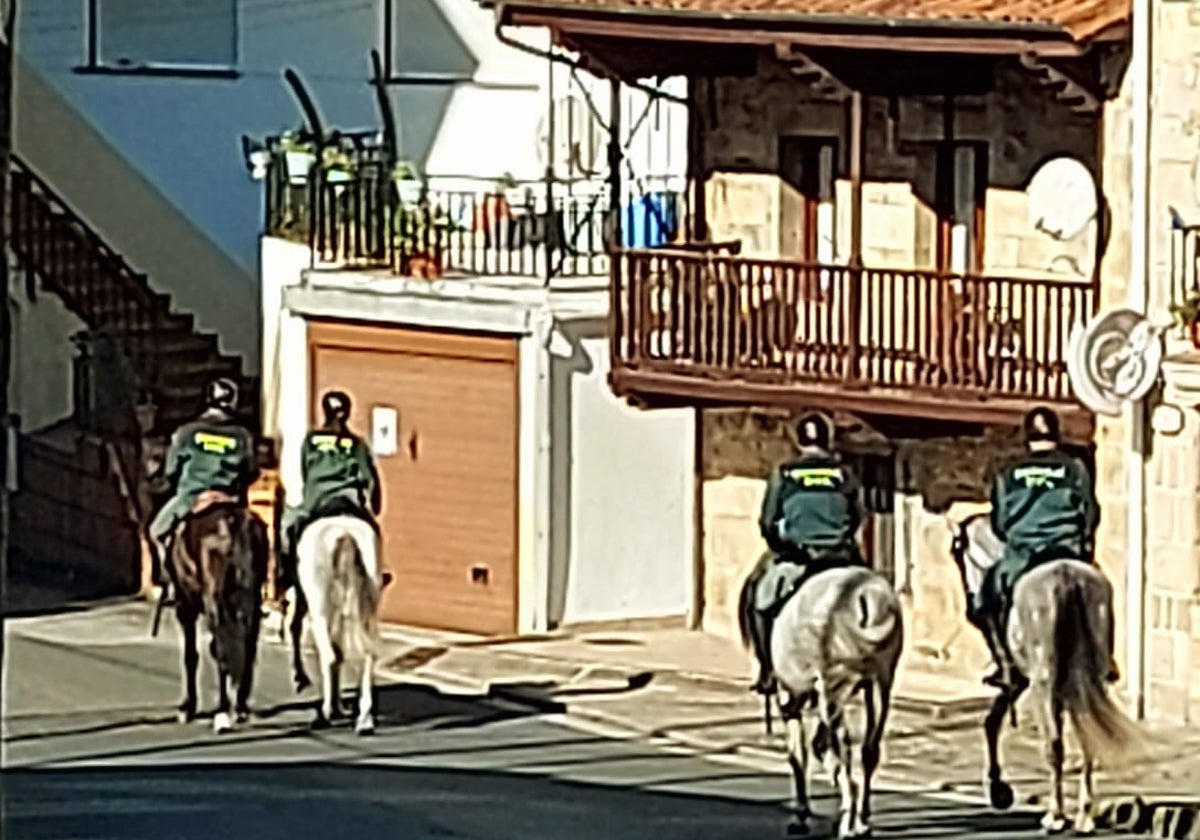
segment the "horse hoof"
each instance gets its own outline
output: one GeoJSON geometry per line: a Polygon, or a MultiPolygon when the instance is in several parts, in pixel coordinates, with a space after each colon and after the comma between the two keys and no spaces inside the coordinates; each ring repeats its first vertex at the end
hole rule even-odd
{"type": "Polygon", "coordinates": [[[1006,810],[1013,806],[1014,800],[1014,793],[1012,787],[1007,783],[1001,780],[997,779],[991,781],[988,786],[989,798],[992,807],[998,810],[1006,810]]]}
{"type": "Polygon", "coordinates": [[[294,678],[294,682],[296,693],[300,693],[311,687],[312,683],[306,674],[302,673],[297,673],[294,678]]]}
{"type": "Polygon", "coordinates": [[[810,830],[805,820],[794,819],[786,826],[786,837],[805,837],[809,835],[810,830]]]}
{"type": "Polygon", "coordinates": [[[234,727],[233,720],[228,712],[217,712],[214,717],[213,722],[213,730],[215,734],[222,734],[231,731],[234,727]]]}
{"type": "Polygon", "coordinates": [[[185,703],[177,707],[176,716],[177,723],[184,724],[192,722],[195,718],[195,708],[191,704],[185,703]]]}
{"type": "Polygon", "coordinates": [[[1063,833],[1069,824],[1065,817],[1046,814],[1041,821],[1041,826],[1042,830],[1045,835],[1057,835],[1063,833]]]}
{"type": "Polygon", "coordinates": [[[1075,836],[1088,837],[1095,835],[1096,831],[1096,825],[1094,820],[1089,818],[1079,822],[1075,827],[1073,832],[1075,836]]]}
{"type": "Polygon", "coordinates": [[[372,715],[366,715],[359,718],[355,726],[355,733],[361,736],[373,734],[375,730],[375,723],[372,715]]]}
{"type": "Polygon", "coordinates": [[[330,728],[331,725],[329,720],[323,713],[318,713],[313,719],[310,725],[311,730],[324,730],[330,728]]]}
{"type": "Polygon", "coordinates": [[[250,716],[249,709],[239,709],[235,715],[235,722],[239,724],[246,723],[250,716]]]}

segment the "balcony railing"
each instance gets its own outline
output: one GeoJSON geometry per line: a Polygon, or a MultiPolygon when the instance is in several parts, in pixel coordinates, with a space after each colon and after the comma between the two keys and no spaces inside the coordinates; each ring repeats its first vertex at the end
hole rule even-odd
{"type": "MultiPolygon", "coordinates": [[[[397,179],[380,147],[361,136],[341,135],[331,164],[328,160],[306,169],[288,161],[288,150],[277,140],[268,141],[267,202],[267,233],[309,243],[317,264],[347,268],[381,269],[408,276],[439,276],[443,274],[572,277],[606,275],[610,269],[611,231],[609,190],[606,183],[554,184],[549,191],[545,182],[513,183],[503,189],[491,185],[477,190],[429,190],[421,181],[397,179]]],[[[658,245],[672,240],[687,216],[682,193],[666,188],[665,178],[639,185],[642,190],[628,190],[621,204],[622,243],[658,245]]]]}
{"type": "Polygon", "coordinates": [[[1091,282],[948,276],[931,272],[839,267],[699,254],[672,250],[629,250],[622,252],[614,275],[614,367],[669,376],[777,385],[822,383],[854,388],[881,387],[990,398],[1067,402],[1072,400],[1065,362],[1070,329],[1093,313],[1095,294],[1091,282]]]}
{"type": "Polygon", "coordinates": [[[1180,225],[1172,228],[1170,253],[1171,267],[1171,303],[1178,305],[1200,296],[1200,225],[1180,225]]]}

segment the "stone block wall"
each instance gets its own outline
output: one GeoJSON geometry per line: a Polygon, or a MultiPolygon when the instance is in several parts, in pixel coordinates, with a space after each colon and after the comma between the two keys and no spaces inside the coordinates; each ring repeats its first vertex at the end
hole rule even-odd
{"type": "MultiPolygon", "coordinates": [[[[756,77],[715,79],[715,113],[705,133],[705,168],[708,173],[708,216],[715,238],[743,238],[745,254],[767,258],[792,257],[794,190],[779,177],[779,140],[787,136],[824,136],[838,139],[841,162],[836,191],[835,261],[844,263],[850,252],[850,187],[847,175],[847,106],[842,99],[819,95],[793,77],[784,65],[764,50],[756,77]]],[[[1070,241],[1061,242],[1036,229],[1023,191],[1038,164],[1054,155],[1072,155],[1094,172],[1098,169],[1099,121],[1093,116],[1072,114],[1016,63],[997,65],[995,89],[989,95],[957,98],[954,133],[961,140],[987,141],[989,164],[984,253],[987,273],[1088,278],[1094,270],[1098,229],[1095,219],[1070,241]]],[[[866,137],[863,201],[863,255],[866,265],[884,268],[933,268],[935,257],[936,217],[931,208],[936,187],[932,143],[944,135],[941,97],[901,97],[892,111],[883,97],[864,98],[866,137]]]]}

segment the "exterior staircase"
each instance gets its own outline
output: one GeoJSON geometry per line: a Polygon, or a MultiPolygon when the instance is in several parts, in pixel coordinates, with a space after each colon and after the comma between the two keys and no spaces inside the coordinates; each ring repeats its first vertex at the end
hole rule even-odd
{"type": "Polygon", "coordinates": [[[227,375],[241,387],[241,419],[253,430],[258,430],[258,380],[244,375],[240,358],[222,353],[215,334],[198,331],[191,315],[173,311],[171,296],[153,291],[145,274],[139,273],[108,245],[53,190],[24,163],[14,156],[11,165],[10,244],[20,267],[38,278],[44,291],[53,293],[92,330],[110,334],[133,376],[136,397],[149,395],[158,409],[152,435],[169,435],[178,425],[195,417],[202,405],[204,385],[213,378],[227,375]]]}

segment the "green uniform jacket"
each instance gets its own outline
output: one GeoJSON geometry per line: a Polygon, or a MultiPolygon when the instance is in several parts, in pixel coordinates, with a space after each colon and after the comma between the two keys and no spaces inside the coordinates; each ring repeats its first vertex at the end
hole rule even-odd
{"type": "Polygon", "coordinates": [[[381,507],[381,495],[379,478],[368,446],[354,435],[332,431],[318,430],[309,433],[304,440],[301,456],[301,465],[304,488],[302,508],[309,514],[314,514],[334,500],[351,503],[364,511],[378,514],[381,507]]]}
{"type": "Polygon", "coordinates": [[[993,487],[991,519],[994,532],[1006,543],[1006,556],[1027,562],[1052,549],[1061,548],[1073,552],[1084,551],[1099,521],[1099,511],[1089,475],[1079,460],[1059,449],[1029,454],[1005,469],[997,478],[993,487]]]}
{"type": "Polygon", "coordinates": [[[760,531],[773,551],[783,553],[798,547],[821,549],[835,549],[852,545],[856,533],[866,514],[860,491],[860,483],[853,473],[827,453],[804,454],[798,460],[781,465],[771,473],[760,519],[760,531]],[[781,519],[784,523],[784,535],[780,537],[778,525],[781,519]]]}
{"type": "Polygon", "coordinates": [[[175,499],[185,500],[189,505],[202,493],[209,490],[224,491],[243,501],[249,488],[258,477],[254,439],[249,431],[233,422],[204,416],[178,429],[172,439],[166,462],[166,476],[175,488],[175,499]]]}

